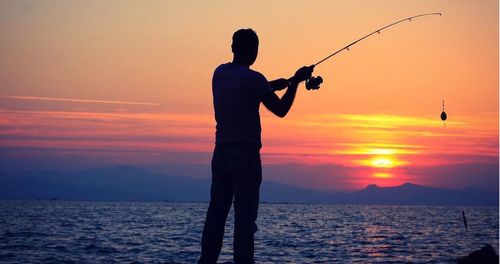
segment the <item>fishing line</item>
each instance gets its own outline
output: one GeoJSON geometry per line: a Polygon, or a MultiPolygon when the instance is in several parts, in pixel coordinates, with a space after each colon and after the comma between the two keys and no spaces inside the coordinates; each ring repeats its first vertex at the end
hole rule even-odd
{"type": "MultiPolygon", "coordinates": [[[[384,30],[391,27],[404,22],[411,22],[413,19],[426,16],[430,16],[437,15],[441,16],[443,14],[435,12],[437,13],[429,13],[421,14],[405,18],[392,23],[378,29],[358,39],[338,50],[334,52],[310,66],[314,68],[316,66],[324,62],[334,56],[345,50],[349,51],[349,48],[354,45],[371,36],[375,34],[380,34],[384,30]]],[[[306,80],[306,90],[316,90],[320,88],[320,84],[324,81],[321,76],[314,77],[316,76],[312,76],[306,80]]]]}
{"type": "Polygon", "coordinates": [[[313,67],[318,65],[339,53],[343,51],[343,50],[347,50],[348,51],[350,47],[367,38],[375,34],[379,34],[384,30],[390,27],[394,26],[398,24],[406,21],[411,22],[413,18],[414,19],[419,17],[435,15],[443,15],[440,13],[425,13],[427,14],[422,14],[405,18],[392,23],[376,30],[358,39],[344,47],[336,51],[324,58],[314,64],[313,63],[313,67]]]}

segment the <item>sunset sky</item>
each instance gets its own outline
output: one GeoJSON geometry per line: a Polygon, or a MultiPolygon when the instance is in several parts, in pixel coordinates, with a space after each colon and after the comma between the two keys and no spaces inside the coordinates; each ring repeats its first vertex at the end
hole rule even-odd
{"type": "Polygon", "coordinates": [[[214,68],[233,59],[230,48],[232,32],[240,28],[253,28],[260,37],[259,56],[252,68],[264,74],[269,80],[291,76],[299,66],[309,65],[371,31],[405,17],[431,12],[442,12],[443,16],[428,16],[398,25],[369,38],[318,66],[314,71],[326,81],[318,91],[306,91],[302,85],[289,115],[281,120],[261,106],[263,149],[264,179],[318,190],[357,190],[369,184],[392,186],[407,182],[447,188],[473,187],[498,191],[499,181],[498,79],[499,39],[498,1],[388,1],[218,1],[37,1],[7,0],[0,3],[0,170],[6,172],[29,170],[71,170],[120,165],[134,165],[170,175],[203,178],[210,178],[210,159],[214,144],[215,123],[212,104],[211,79],[214,68]],[[445,125],[440,119],[443,98],[448,118],[445,125]]]}

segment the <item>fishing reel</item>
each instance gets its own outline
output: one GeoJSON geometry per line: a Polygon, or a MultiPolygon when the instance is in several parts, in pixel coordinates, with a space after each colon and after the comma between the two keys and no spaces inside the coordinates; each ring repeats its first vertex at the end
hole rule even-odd
{"type": "Polygon", "coordinates": [[[317,76],[317,77],[312,76],[308,79],[306,79],[305,84],[307,90],[318,90],[320,87],[321,83],[323,83],[323,80],[321,76],[317,76]]]}

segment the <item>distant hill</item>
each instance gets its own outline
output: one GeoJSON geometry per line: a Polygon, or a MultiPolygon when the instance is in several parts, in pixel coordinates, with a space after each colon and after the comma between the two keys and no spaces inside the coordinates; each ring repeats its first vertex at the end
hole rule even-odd
{"type": "MultiPolygon", "coordinates": [[[[27,200],[42,199],[83,200],[130,201],[181,201],[206,202],[209,198],[210,180],[171,176],[155,173],[141,168],[126,166],[84,170],[72,172],[50,171],[33,171],[16,174],[0,173],[0,199],[23,199],[27,200]]],[[[335,193],[321,192],[274,182],[268,182],[264,181],[261,190],[261,201],[275,203],[279,202],[298,203],[328,203],[351,204],[426,205],[498,205],[498,193],[469,188],[462,190],[435,188],[408,183],[393,187],[379,187],[375,185],[371,185],[359,191],[348,193],[335,193]]]]}
{"type": "Polygon", "coordinates": [[[349,196],[352,203],[375,204],[394,204],[417,205],[499,205],[498,193],[484,191],[474,188],[467,188],[463,190],[456,190],[430,187],[408,183],[402,185],[393,187],[379,187],[375,185],[370,185],[364,189],[351,194],[349,196]]]}

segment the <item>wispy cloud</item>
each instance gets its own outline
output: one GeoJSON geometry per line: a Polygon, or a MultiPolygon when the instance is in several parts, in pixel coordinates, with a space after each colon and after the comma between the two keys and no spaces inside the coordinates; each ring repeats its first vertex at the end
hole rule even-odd
{"type": "MultiPolygon", "coordinates": [[[[361,187],[370,183],[392,185],[408,181],[419,183],[432,183],[432,176],[452,180],[456,171],[436,170],[444,166],[460,166],[468,164],[498,165],[498,138],[497,115],[484,115],[479,121],[469,117],[456,117],[456,121],[445,127],[438,120],[422,117],[367,115],[331,115],[327,116],[297,116],[283,120],[265,116],[262,121],[264,125],[263,135],[264,147],[262,151],[264,165],[274,168],[272,178],[289,182],[287,167],[302,168],[299,173],[295,171],[297,184],[303,176],[312,177],[306,180],[316,187],[343,182],[342,188],[355,185],[361,187]]],[[[46,160],[50,152],[53,157],[74,157],[76,163],[80,160],[128,164],[147,165],[163,164],[167,162],[178,164],[196,164],[208,167],[214,140],[215,121],[211,113],[188,114],[171,112],[97,111],[72,111],[12,110],[0,109],[0,155],[4,148],[4,156],[20,162],[28,156],[46,160]]]]}
{"type": "Polygon", "coordinates": [[[73,148],[78,149],[82,148],[89,149],[108,149],[118,151],[138,150],[155,152],[160,151],[210,151],[213,146],[213,119],[211,115],[181,114],[161,112],[155,113],[143,113],[119,111],[113,112],[67,111],[38,111],[4,110],[0,109],[0,136],[3,140],[0,145],[6,147],[36,147],[57,149],[62,148],[66,149],[73,148]]]}
{"type": "Polygon", "coordinates": [[[159,103],[147,102],[122,101],[114,100],[101,100],[85,99],[65,98],[47,97],[29,96],[7,95],[0,95],[0,98],[19,100],[26,100],[49,101],[71,102],[80,103],[86,103],[105,104],[109,104],[132,105],[138,105],[155,106],[159,106],[159,103]]]}

